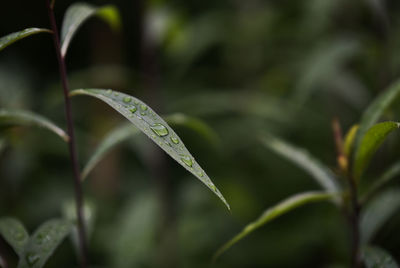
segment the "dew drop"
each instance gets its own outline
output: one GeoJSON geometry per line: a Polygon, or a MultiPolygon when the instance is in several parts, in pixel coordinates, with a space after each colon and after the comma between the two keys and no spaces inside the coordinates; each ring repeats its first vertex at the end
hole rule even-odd
{"type": "Polygon", "coordinates": [[[154,133],[161,137],[168,135],[169,133],[168,129],[163,125],[158,123],[155,124],[151,126],[150,127],[154,133]]]}
{"type": "Polygon", "coordinates": [[[31,267],[40,260],[40,256],[34,253],[28,253],[26,256],[26,260],[29,266],[31,267]]]}
{"type": "Polygon", "coordinates": [[[106,94],[110,95],[111,93],[112,95],[112,90],[110,89],[109,88],[106,92],[106,94]]]}
{"type": "Polygon", "coordinates": [[[120,93],[116,92],[115,91],[114,96],[119,96],[119,94],[120,93]]]}
{"type": "Polygon", "coordinates": [[[131,106],[130,105],[129,110],[131,113],[135,113],[137,109],[136,106],[131,106]]]}
{"type": "Polygon", "coordinates": [[[123,98],[123,102],[127,103],[131,102],[132,98],[127,96],[123,98]]]}
{"type": "Polygon", "coordinates": [[[170,138],[171,140],[174,144],[178,144],[179,143],[179,139],[175,137],[172,137],[170,138]]]}
{"type": "Polygon", "coordinates": [[[142,111],[146,111],[148,108],[146,105],[142,104],[141,103],[140,107],[142,111]]]}
{"type": "Polygon", "coordinates": [[[214,191],[216,191],[216,186],[212,184],[210,184],[211,189],[214,191]]]}
{"type": "Polygon", "coordinates": [[[182,157],[181,158],[182,162],[186,165],[190,167],[192,167],[193,164],[192,159],[188,156],[184,156],[182,157]]]}
{"type": "Polygon", "coordinates": [[[201,171],[199,171],[196,173],[199,177],[203,177],[204,175],[203,171],[199,170],[201,171]]]}

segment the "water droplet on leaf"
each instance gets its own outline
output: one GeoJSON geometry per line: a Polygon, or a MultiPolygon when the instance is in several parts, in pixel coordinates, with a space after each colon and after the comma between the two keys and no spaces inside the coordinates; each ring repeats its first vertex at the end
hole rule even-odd
{"type": "Polygon", "coordinates": [[[186,165],[190,167],[192,167],[193,164],[192,159],[188,156],[184,156],[182,157],[181,158],[182,162],[186,165]]]}
{"type": "Polygon", "coordinates": [[[131,106],[130,108],[129,106],[129,110],[131,113],[135,113],[137,109],[136,106],[131,106]]]}
{"type": "Polygon", "coordinates": [[[132,98],[127,96],[128,97],[124,97],[123,100],[123,102],[127,103],[131,102],[132,98]]]}
{"type": "Polygon", "coordinates": [[[155,124],[149,127],[153,130],[154,134],[155,132],[158,136],[162,137],[168,135],[169,133],[168,129],[163,125],[158,123],[155,124]]]}
{"type": "Polygon", "coordinates": [[[175,137],[172,137],[170,138],[171,140],[174,144],[178,144],[179,143],[179,139],[175,137]]]}
{"type": "Polygon", "coordinates": [[[31,267],[40,260],[40,256],[34,253],[28,253],[26,256],[26,260],[29,266],[31,266],[31,267]]]}
{"type": "Polygon", "coordinates": [[[140,107],[142,111],[146,111],[148,108],[146,105],[142,104],[141,103],[140,107]]]}

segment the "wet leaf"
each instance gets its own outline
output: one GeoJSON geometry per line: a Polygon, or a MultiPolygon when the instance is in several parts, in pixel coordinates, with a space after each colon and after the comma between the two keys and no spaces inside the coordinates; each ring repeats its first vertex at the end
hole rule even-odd
{"type": "Polygon", "coordinates": [[[359,180],[369,163],[372,157],[377,150],[384,141],[388,134],[400,127],[400,124],[396,122],[382,122],[384,123],[379,123],[370,128],[364,135],[356,154],[354,159],[353,170],[354,179],[359,180]]]}
{"type": "Polygon", "coordinates": [[[23,253],[20,259],[18,264],[18,268],[40,268],[44,266],[48,259],[54,252],[64,239],[71,231],[72,225],[69,221],[63,220],[55,219],[46,222],[39,227],[31,237],[29,241],[26,245],[23,253]]]}
{"type": "MultiPolygon", "coordinates": [[[[82,173],[82,179],[84,180],[98,163],[102,160],[105,155],[116,146],[130,138],[140,133],[140,131],[131,124],[129,123],[123,125],[116,128],[109,133],[105,137],[96,148],[94,152],[85,166],[82,173]]],[[[200,120],[196,118],[187,116],[183,114],[173,114],[165,117],[165,121],[171,125],[184,126],[192,129],[206,138],[212,143],[216,143],[218,139],[215,133],[210,127],[200,120]]]]}
{"type": "Polygon", "coordinates": [[[22,256],[23,250],[29,239],[29,235],[25,228],[21,222],[13,218],[1,218],[0,221],[0,234],[4,239],[14,250],[17,254],[18,256],[22,256]]]}
{"type": "Polygon", "coordinates": [[[2,50],[13,43],[19,40],[32,35],[45,32],[51,32],[50,30],[41,28],[27,28],[27,29],[9,34],[1,38],[0,39],[0,51],[2,50]]]}
{"type": "Polygon", "coordinates": [[[151,139],[169,155],[200,180],[222,200],[229,209],[229,206],[225,199],[204,171],[186,148],[182,141],[170,126],[146,104],[138,99],[123,93],[111,90],[97,89],[79,89],[71,92],[71,96],[76,95],[88,95],[102,100],[113,108],[126,118],[151,139]]]}
{"type": "Polygon", "coordinates": [[[305,150],[301,148],[292,145],[278,138],[269,134],[266,136],[261,138],[262,143],[268,148],[272,150],[276,153],[284,157],[303,169],[307,172],[327,191],[335,192],[339,189],[334,176],[331,170],[305,150]]]}
{"type": "Polygon", "coordinates": [[[386,251],[381,248],[368,246],[369,247],[364,247],[362,250],[362,257],[364,261],[366,268],[396,268],[400,267],[398,265],[392,256],[386,251]]]}
{"type": "Polygon", "coordinates": [[[120,16],[118,10],[115,6],[111,5],[104,6],[100,7],[96,7],[86,3],[73,3],[67,10],[64,17],[62,25],[61,36],[61,54],[65,57],[70,43],[72,39],[81,25],[88,19],[93,16],[97,16],[101,18],[105,21],[110,25],[112,29],[119,29],[121,25],[121,21],[120,16]]]}
{"type": "Polygon", "coordinates": [[[0,109],[0,125],[9,125],[13,126],[17,125],[32,126],[38,126],[49,130],[61,137],[64,141],[68,142],[69,137],[64,131],[49,120],[42,116],[29,111],[19,110],[10,110],[0,109]]]}
{"type": "Polygon", "coordinates": [[[245,226],[242,231],[225,244],[218,250],[214,256],[215,261],[219,256],[238,242],[245,237],[257,229],[276,218],[302,205],[309,203],[328,200],[334,198],[336,194],[324,192],[306,192],[304,193],[297,194],[284,200],[276,205],[268,209],[256,220],[245,226]]]}

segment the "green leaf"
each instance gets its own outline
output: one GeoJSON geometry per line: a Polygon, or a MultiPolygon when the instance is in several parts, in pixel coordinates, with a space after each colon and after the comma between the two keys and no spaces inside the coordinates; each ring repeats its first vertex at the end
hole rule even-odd
{"type": "Polygon", "coordinates": [[[359,125],[359,129],[356,135],[353,151],[353,161],[357,155],[364,137],[369,129],[373,126],[382,115],[383,113],[400,94],[400,80],[394,83],[387,89],[376,98],[368,107],[363,114],[359,125]]]}
{"type": "Polygon", "coordinates": [[[151,139],[168,154],[185,168],[199,179],[221,199],[229,210],[229,205],[205,172],[195,160],[178,136],[170,126],[147,105],[138,99],[123,93],[110,90],[96,89],[79,89],[71,92],[70,95],[88,95],[100,99],[108,104],[126,118],[151,139]]]}
{"type": "Polygon", "coordinates": [[[89,18],[96,15],[106,21],[110,25],[113,30],[119,29],[121,26],[121,21],[120,16],[118,10],[115,6],[111,5],[100,7],[96,7],[91,5],[87,3],[73,3],[67,10],[64,17],[62,25],[61,36],[61,54],[65,57],[67,50],[72,39],[81,25],[89,18]]]}
{"type": "Polygon", "coordinates": [[[0,234],[14,250],[17,254],[18,256],[22,256],[24,248],[27,243],[29,239],[29,235],[25,228],[21,222],[13,218],[1,218],[0,221],[0,234]]]}
{"type": "Polygon", "coordinates": [[[367,246],[369,247],[364,247],[362,250],[362,258],[366,267],[367,268],[396,268],[400,267],[398,265],[392,256],[386,251],[381,248],[377,247],[367,246]]]}
{"type": "Polygon", "coordinates": [[[353,170],[353,174],[356,181],[359,180],[370,161],[372,157],[377,150],[384,141],[388,134],[394,130],[399,128],[400,124],[396,122],[382,122],[384,123],[379,123],[370,128],[364,135],[356,154],[354,159],[353,170]]]}
{"type": "MultiPolygon", "coordinates": [[[[93,169],[110,150],[114,147],[125,141],[135,135],[141,132],[129,123],[118,127],[111,131],[101,142],[97,147],[84,168],[82,174],[83,181],[90,173],[93,169]]],[[[187,116],[182,114],[173,114],[165,117],[166,122],[172,125],[181,125],[190,128],[206,137],[210,142],[216,143],[218,138],[214,132],[210,127],[200,120],[196,118],[187,116]]]]}
{"type": "Polygon", "coordinates": [[[69,137],[64,131],[49,120],[40,115],[33,113],[29,111],[17,110],[8,110],[0,109],[0,125],[27,125],[38,126],[49,130],[61,137],[64,141],[68,142],[69,137]]]}
{"type": "Polygon", "coordinates": [[[326,190],[330,192],[335,192],[338,190],[338,186],[335,180],[335,177],[331,170],[305,150],[301,148],[296,147],[278,138],[269,134],[265,137],[261,137],[261,141],[265,146],[273,151],[289,160],[307,172],[326,190]]]}
{"type": "Polygon", "coordinates": [[[352,152],[357,131],[358,131],[359,125],[353,125],[347,133],[344,140],[344,152],[346,156],[350,156],[352,152]]]}
{"type": "Polygon", "coordinates": [[[86,179],[86,178],[93,169],[108,152],[114,147],[136,134],[140,133],[139,129],[135,128],[132,124],[125,124],[113,130],[109,133],[107,135],[96,148],[94,152],[85,166],[82,172],[82,180],[86,179]]]}
{"type": "Polygon", "coordinates": [[[400,173],[400,162],[397,162],[394,164],[376,180],[374,182],[362,196],[362,201],[360,202],[364,203],[370,199],[376,192],[388,183],[393,179],[397,177],[400,173]]]}
{"type": "Polygon", "coordinates": [[[19,40],[29,36],[32,35],[45,32],[51,33],[51,31],[47,29],[39,28],[27,28],[27,29],[9,34],[1,38],[0,39],[0,51],[4,49],[6,47],[19,40]]]}
{"type": "Polygon", "coordinates": [[[230,248],[235,244],[248,235],[257,229],[276,218],[302,205],[313,202],[328,200],[334,198],[336,194],[324,192],[316,192],[306,192],[295,195],[286,199],[274,206],[268,209],[256,220],[245,226],[243,230],[220,248],[214,256],[214,261],[223,253],[230,248]]]}
{"type": "Polygon", "coordinates": [[[64,239],[71,231],[72,225],[69,221],[56,219],[53,219],[42,224],[34,233],[29,241],[25,246],[23,254],[20,259],[18,264],[18,268],[38,268],[43,267],[48,259],[54,252],[64,239]]]}
{"type": "Polygon", "coordinates": [[[396,189],[390,189],[384,192],[383,192],[378,195],[368,203],[362,211],[360,217],[360,221],[361,239],[363,243],[368,243],[379,230],[395,213],[399,211],[400,207],[400,190],[396,189]]]}
{"type": "MultiPolygon", "coordinates": [[[[96,208],[94,203],[89,201],[85,200],[83,206],[83,210],[84,222],[86,233],[87,240],[89,240],[93,234],[96,217],[96,208]]],[[[76,204],[74,200],[68,200],[63,204],[62,209],[62,214],[64,218],[70,222],[77,222],[76,204]]],[[[71,228],[70,237],[72,241],[78,256],[79,254],[79,233],[76,225],[71,228]]]]}

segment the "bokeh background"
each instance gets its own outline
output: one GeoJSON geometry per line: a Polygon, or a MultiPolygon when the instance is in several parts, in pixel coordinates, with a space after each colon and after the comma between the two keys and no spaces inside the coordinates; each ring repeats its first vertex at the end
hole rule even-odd
{"type": "MultiPolygon", "coordinates": [[[[123,24],[121,32],[114,32],[101,20],[93,18],[84,25],[73,40],[67,55],[67,65],[71,88],[89,87],[110,88],[128,93],[145,101],[162,115],[180,113],[200,119],[210,127],[205,133],[185,127],[175,127],[176,131],[231,205],[232,211],[228,212],[220,201],[195,178],[142,135],[136,136],[116,148],[97,166],[84,185],[84,191],[93,220],[90,239],[90,261],[96,267],[208,267],[214,252],[244,226],[261,214],[264,209],[295,193],[320,189],[310,176],[291,163],[263,147],[258,139],[263,132],[270,132],[306,149],[334,169],[337,165],[330,120],[337,116],[345,130],[358,121],[362,112],[372,99],[400,76],[400,2],[395,0],[326,0],[288,1],[235,0],[203,1],[181,0],[133,1],[89,1],[94,5],[115,4],[120,11],[123,24]]],[[[58,137],[42,129],[19,127],[0,132],[6,138],[7,146],[0,154],[0,216],[12,216],[20,219],[31,232],[45,220],[63,215],[73,201],[73,180],[66,146],[58,137]]],[[[268,224],[239,243],[220,258],[214,267],[346,267],[349,260],[349,239],[347,221],[331,203],[307,205],[268,224]]],[[[45,116],[65,128],[63,101],[54,48],[50,35],[41,34],[16,43],[0,53],[0,108],[30,109],[45,116]]],[[[107,133],[125,121],[121,116],[103,103],[86,97],[73,98],[73,105],[81,167],[85,164],[96,146],[107,133]]],[[[3,1],[1,7],[0,36],[29,27],[50,27],[44,1],[3,1]]],[[[400,141],[393,135],[374,159],[366,177],[371,180],[399,157],[400,141]]],[[[373,240],[400,259],[399,216],[394,216],[373,240]]],[[[73,244],[66,240],[45,267],[72,267],[77,265],[73,244]]],[[[55,9],[59,27],[65,11],[72,2],[57,0],[55,9]]],[[[394,105],[386,116],[394,120],[399,114],[399,105],[394,105]]],[[[11,258],[17,259],[3,241],[3,248],[11,258]]]]}

